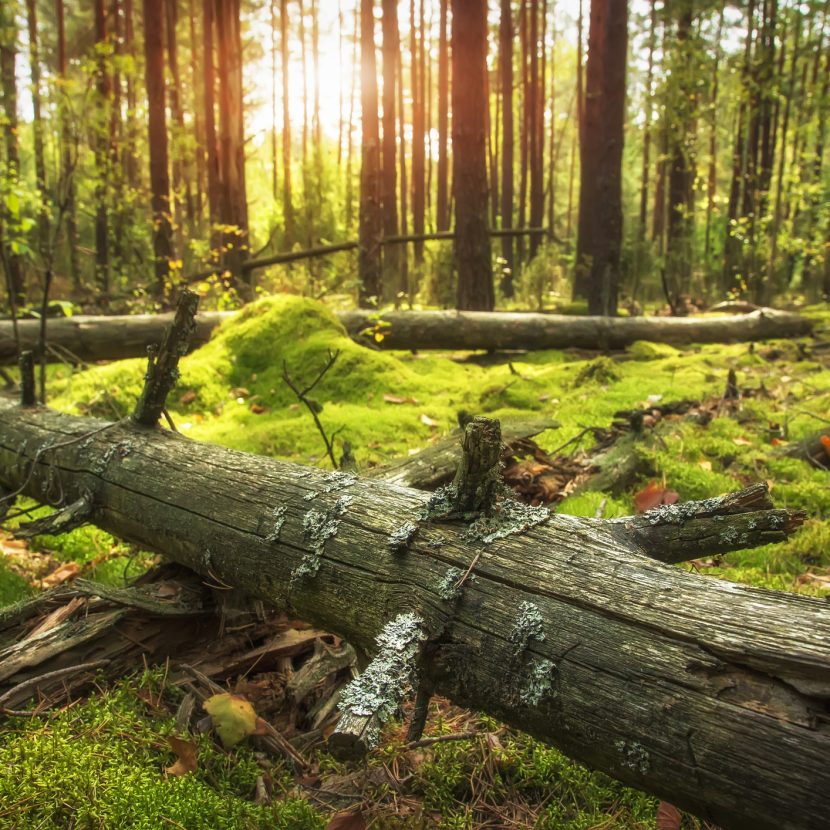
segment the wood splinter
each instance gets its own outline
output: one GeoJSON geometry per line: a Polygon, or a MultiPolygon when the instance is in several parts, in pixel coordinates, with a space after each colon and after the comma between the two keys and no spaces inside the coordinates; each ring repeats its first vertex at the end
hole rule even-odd
{"type": "Polygon", "coordinates": [[[20,525],[14,532],[14,536],[19,539],[30,539],[39,535],[57,535],[68,532],[89,522],[92,516],[93,508],[93,498],[90,492],[85,492],[79,499],[49,515],[20,525]]]}
{"type": "Polygon", "coordinates": [[[187,352],[191,336],[196,326],[194,318],[198,307],[199,297],[195,292],[185,289],[179,297],[173,322],[166,330],[160,347],[148,347],[148,366],[143,389],[132,416],[133,422],[146,426],[156,426],[165,408],[167,396],[175,385],[179,377],[178,362],[187,352]]]}
{"type": "Polygon", "coordinates": [[[376,641],[380,649],[363,673],[343,690],[340,703],[341,717],[336,729],[329,738],[328,749],[338,760],[356,760],[362,758],[377,745],[382,727],[386,721],[397,713],[407,692],[417,685],[417,664],[422,646],[427,637],[424,620],[412,611],[399,615],[385,626],[376,641]]]}

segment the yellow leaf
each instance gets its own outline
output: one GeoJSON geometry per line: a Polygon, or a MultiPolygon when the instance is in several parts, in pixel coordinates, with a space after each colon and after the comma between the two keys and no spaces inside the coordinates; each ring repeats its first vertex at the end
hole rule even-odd
{"type": "Polygon", "coordinates": [[[226,693],[212,696],[204,702],[203,707],[210,716],[214,727],[224,747],[231,748],[246,737],[257,731],[257,715],[251,703],[242,697],[226,693]]]}

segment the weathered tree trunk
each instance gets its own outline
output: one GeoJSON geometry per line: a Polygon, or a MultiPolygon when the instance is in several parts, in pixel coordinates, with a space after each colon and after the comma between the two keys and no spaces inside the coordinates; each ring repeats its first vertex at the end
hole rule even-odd
{"type": "MultiPolygon", "coordinates": [[[[811,332],[811,322],[795,314],[767,309],[760,309],[749,314],[707,318],[606,318],[527,313],[433,311],[415,312],[385,312],[380,319],[390,323],[380,347],[395,349],[550,349],[556,348],[621,349],[639,340],[685,345],[700,343],[738,342],[805,336],[811,332]]],[[[146,356],[146,345],[159,341],[164,328],[170,321],[169,315],[79,316],[49,320],[49,343],[61,351],[47,353],[47,359],[57,361],[66,360],[66,351],[84,361],[111,360],[146,356]]],[[[351,311],[337,314],[349,334],[359,341],[363,331],[370,330],[377,322],[377,312],[351,311]]],[[[212,331],[221,321],[233,316],[233,312],[204,312],[199,315],[195,343],[200,345],[208,340],[212,331]]],[[[9,363],[18,359],[11,320],[0,320],[0,363],[9,363]]],[[[38,320],[18,320],[22,348],[35,349],[40,326],[38,320]]]]}
{"type": "Polygon", "coordinates": [[[455,264],[458,280],[457,309],[493,310],[495,304],[490,239],[487,228],[488,191],[487,187],[486,116],[488,105],[486,92],[487,6],[485,0],[454,0],[452,7],[452,73],[455,80],[452,89],[452,114],[453,180],[455,203],[455,264]]]}
{"type": "Polygon", "coordinates": [[[156,283],[155,288],[156,295],[160,298],[164,296],[169,276],[170,260],[174,257],[170,197],[170,187],[166,117],[163,38],[164,0],[143,0],[144,19],[155,23],[145,27],[144,47],[145,51],[145,75],[147,92],[151,190],[152,200],[153,241],[156,283]]]}
{"type": "MultiPolygon", "coordinates": [[[[456,496],[448,491],[444,505],[428,494],[338,472],[326,473],[193,442],[173,433],[126,422],[114,424],[0,403],[0,485],[38,498],[56,492],[103,529],[167,555],[203,575],[285,608],[371,653],[376,634],[387,646],[365,672],[389,663],[408,675],[418,661],[421,686],[522,728],[592,766],[729,828],[804,830],[824,828],[830,804],[828,701],[830,694],[830,614],[821,600],[745,587],[675,569],[656,562],[727,551],[741,544],[781,540],[800,523],[797,516],[772,508],[762,486],[719,500],[656,509],[639,517],[609,521],[554,515],[504,500],[495,514],[471,522],[443,518],[456,496]]],[[[369,702],[358,684],[344,698],[345,717],[337,731],[342,738],[362,710],[369,719],[398,703],[392,698],[369,702]]],[[[467,463],[470,485],[478,491],[480,475],[467,463]]],[[[54,519],[66,522],[67,509],[54,519]]]]}
{"type": "Polygon", "coordinates": [[[378,105],[373,0],[361,0],[360,13],[361,39],[361,140],[362,154],[360,184],[359,255],[358,261],[359,285],[359,306],[364,307],[376,306],[380,298],[381,284],[380,242],[382,231],[380,143],[378,117],[378,105]]]}

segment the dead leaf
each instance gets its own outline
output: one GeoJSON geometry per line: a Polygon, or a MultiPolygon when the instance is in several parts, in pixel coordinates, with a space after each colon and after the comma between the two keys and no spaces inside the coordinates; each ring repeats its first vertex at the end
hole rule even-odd
{"type": "Polygon", "coordinates": [[[425,414],[423,412],[420,416],[420,422],[429,427],[434,428],[439,426],[439,422],[433,419],[425,414]]]}
{"type": "Polygon", "coordinates": [[[195,743],[173,736],[168,736],[168,742],[172,750],[176,754],[177,758],[174,764],[164,769],[168,775],[179,777],[196,771],[198,766],[198,747],[195,743]]]}
{"type": "Polygon", "coordinates": [[[231,396],[235,398],[245,398],[249,397],[251,393],[247,388],[243,387],[236,387],[231,390],[231,396]]]}
{"type": "Polygon", "coordinates": [[[294,403],[289,405],[288,409],[291,411],[299,411],[300,407],[300,404],[296,403],[294,403]]]}
{"type": "Polygon", "coordinates": [[[820,442],[827,456],[830,457],[830,436],[826,435],[822,435],[820,438],[820,442]]]}
{"type": "Polygon", "coordinates": [[[209,714],[214,727],[224,747],[231,748],[246,737],[253,734],[261,734],[256,713],[250,702],[239,696],[226,693],[211,696],[204,702],[203,707],[209,714]]]}
{"type": "Polygon", "coordinates": [[[751,445],[751,441],[742,436],[733,439],[733,444],[740,446],[747,446],[751,445]]]}
{"type": "Polygon", "coordinates": [[[180,396],[180,403],[184,405],[190,404],[196,400],[197,394],[194,390],[188,390],[180,396]]]}
{"type": "Polygon", "coordinates": [[[705,459],[700,459],[698,464],[701,468],[707,471],[711,472],[713,468],[712,466],[712,462],[705,459]]]}
{"type": "Polygon", "coordinates": [[[666,802],[661,802],[658,806],[656,817],[656,824],[657,830],[680,830],[682,821],[682,815],[678,808],[666,802]]]}
{"type": "Polygon", "coordinates": [[[650,481],[645,488],[637,493],[634,498],[635,509],[637,513],[642,513],[659,506],[675,504],[679,499],[679,494],[672,490],[655,481],[650,481]]]}
{"type": "Polygon", "coordinates": [[[266,407],[261,404],[253,403],[250,407],[250,411],[255,414],[262,414],[268,411],[266,407]]]}
{"type": "Polygon", "coordinates": [[[383,400],[388,403],[397,404],[411,404],[415,405],[419,402],[414,397],[410,396],[400,396],[384,393],[383,396],[383,400]]]}
{"type": "Polygon", "coordinates": [[[51,573],[44,577],[40,582],[41,588],[50,588],[60,585],[76,576],[80,570],[80,566],[75,562],[69,562],[62,565],[51,573]]]}
{"type": "Polygon", "coordinates": [[[334,815],[326,826],[326,830],[364,830],[367,826],[366,821],[361,811],[357,811],[341,812],[334,815]]]}

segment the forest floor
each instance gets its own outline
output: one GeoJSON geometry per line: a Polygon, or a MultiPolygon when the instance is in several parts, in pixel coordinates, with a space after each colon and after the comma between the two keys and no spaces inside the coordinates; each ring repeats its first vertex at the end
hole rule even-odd
{"type": "MultiPolygon", "coordinates": [[[[192,438],[305,464],[330,466],[316,425],[283,380],[284,367],[298,384],[310,383],[333,352],[340,355],[314,391],[324,429],[349,443],[363,472],[429,445],[455,428],[460,412],[503,418],[520,415],[554,419],[561,425],[534,438],[554,458],[579,457],[622,410],[656,408],[680,400],[696,400],[707,418],[663,417],[636,450],[648,474],[621,492],[568,494],[570,488],[545,484],[546,466],[531,458],[522,469],[534,498],[554,503],[558,512],[609,517],[632,514],[651,498],[705,499],[761,480],[769,483],[776,506],[806,511],[805,526],[785,543],[684,564],[707,578],[722,578],[766,588],[830,597],[830,449],[823,467],[783,455],[787,447],[830,424],[830,308],[808,308],[818,325],[817,337],[803,341],[676,348],[640,342],[621,354],[600,357],[582,352],[554,351],[505,355],[379,352],[354,344],[323,305],[293,297],[279,297],[251,305],[182,363],[182,378],[169,404],[176,428],[192,438]],[[729,370],[735,370],[742,399],[730,407],[721,404],[729,370]]],[[[0,723],[0,828],[160,828],[297,828],[424,827],[655,828],[659,801],[568,760],[558,752],[488,718],[434,700],[425,735],[476,733],[474,738],[407,747],[403,726],[393,723],[365,765],[346,766],[314,748],[312,771],[301,776],[243,743],[227,752],[205,735],[198,736],[198,769],[184,776],[164,771],[176,761],[166,739],[174,732],[179,692],[166,683],[165,668],[139,667],[135,675],[104,684],[82,701],[0,723]],[[254,799],[265,767],[270,785],[269,798],[254,799]]],[[[151,566],[156,558],[89,527],[58,537],[39,537],[26,545],[0,530],[0,606],[77,575],[119,587],[151,566]]],[[[50,406],[111,419],[128,414],[140,390],[146,361],[122,361],[76,373],[60,366],[49,371],[50,406]]]]}

